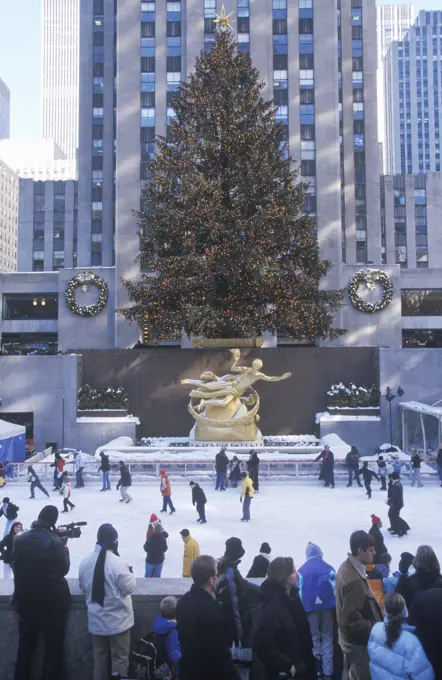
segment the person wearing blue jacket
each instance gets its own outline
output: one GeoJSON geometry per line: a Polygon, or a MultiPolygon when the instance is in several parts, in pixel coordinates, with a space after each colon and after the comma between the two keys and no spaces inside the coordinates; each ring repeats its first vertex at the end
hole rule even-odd
{"type": "Polygon", "coordinates": [[[385,614],[384,622],[376,623],[371,631],[368,646],[371,680],[434,680],[435,676],[433,669],[418,638],[414,634],[415,629],[406,623],[408,614],[404,598],[397,593],[391,593],[386,595],[384,600],[385,614]]]}
{"type": "Polygon", "coordinates": [[[298,570],[299,577],[298,588],[301,599],[308,618],[313,640],[313,652],[316,658],[322,661],[322,667],[324,680],[331,680],[333,673],[334,610],[336,606],[335,586],[336,578],[336,573],[334,568],[323,560],[322,550],[316,544],[309,542],[306,548],[306,556],[307,560],[298,570]]]}
{"type": "Polygon", "coordinates": [[[178,635],[176,617],[175,619],[177,602],[176,598],[172,596],[168,596],[161,601],[160,606],[161,615],[156,617],[154,624],[154,633],[159,636],[164,636],[166,656],[169,664],[174,673],[174,677],[178,677],[179,673],[179,665],[181,657],[181,650],[178,635]]]}

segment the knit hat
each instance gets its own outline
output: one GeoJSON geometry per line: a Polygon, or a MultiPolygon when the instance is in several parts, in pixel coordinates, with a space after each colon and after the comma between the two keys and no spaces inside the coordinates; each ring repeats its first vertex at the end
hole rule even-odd
{"type": "Polygon", "coordinates": [[[166,475],[166,470],[164,469],[160,469],[160,475],[162,476],[166,475]]]}
{"type": "Polygon", "coordinates": [[[384,459],[385,458],[381,455],[379,455],[378,458],[379,461],[383,461],[384,459]]]}
{"type": "Polygon", "coordinates": [[[315,558],[321,558],[323,557],[323,553],[321,549],[318,545],[311,542],[309,542],[306,547],[306,551],[305,551],[307,560],[308,559],[315,558]]]}
{"type": "Polygon", "coordinates": [[[372,523],[374,526],[382,524],[381,523],[381,518],[379,517],[374,514],[371,515],[372,523]]]}
{"type": "Polygon", "coordinates": [[[260,552],[268,555],[271,553],[271,549],[268,543],[267,542],[263,542],[260,548],[260,552]]]}
{"type": "Polygon", "coordinates": [[[104,571],[107,550],[111,550],[118,555],[117,549],[118,547],[118,532],[111,524],[107,523],[100,526],[97,533],[97,543],[101,548],[95,567],[93,576],[91,601],[97,603],[103,607],[105,594],[105,588],[104,584],[105,580],[104,571]]]}
{"type": "Polygon", "coordinates": [[[52,505],[46,505],[40,512],[38,516],[38,520],[49,527],[54,527],[58,519],[59,513],[58,508],[52,505]]]}
{"type": "Polygon", "coordinates": [[[155,513],[152,513],[150,517],[149,523],[153,525],[161,521],[155,513]]]}
{"type": "Polygon", "coordinates": [[[408,571],[414,560],[414,555],[408,552],[403,552],[401,555],[401,559],[400,559],[398,567],[401,574],[407,574],[408,571]]]}
{"type": "Polygon", "coordinates": [[[226,546],[225,550],[224,557],[235,560],[239,559],[245,555],[245,551],[242,545],[241,539],[236,537],[232,537],[226,540],[225,546],[226,546]]]}

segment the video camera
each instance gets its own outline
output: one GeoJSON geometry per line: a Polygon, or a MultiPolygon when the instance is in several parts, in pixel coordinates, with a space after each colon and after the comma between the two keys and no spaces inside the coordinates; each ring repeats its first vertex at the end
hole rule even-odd
{"type": "Polygon", "coordinates": [[[86,526],[88,522],[84,521],[75,522],[65,525],[61,525],[56,528],[56,533],[61,540],[66,541],[69,539],[77,538],[81,537],[81,527],[86,526]]]}

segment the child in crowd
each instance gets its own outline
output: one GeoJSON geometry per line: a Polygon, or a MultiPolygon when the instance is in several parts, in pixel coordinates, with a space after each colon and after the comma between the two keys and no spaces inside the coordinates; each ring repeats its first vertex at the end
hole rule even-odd
{"type": "Polygon", "coordinates": [[[379,563],[376,564],[376,568],[381,572],[384,579],[388,578],[390,574],[391,555],[386,552],[381,555],[379,559],[379,563]]]}
{"type": "Polygon", "coordinates": [[[408,552],[402,552],[398,567],[398,571],[396,571],[390,576],[383,579],[383,586],[384,594],[396,592],[395,591],[400,577],[405,578],[413,574],[415,570],[412,564],[414,560],[414,555],[408,552]]]}
{"type": "Polygon", "coordinates": [[[181,657],[181,652],[177,629],[176,614],[176,610],[177,602],[176,598],[172,596],[168,596],[161,601],[160,606],[160,616],[157,616],[154,622],[154,634],[164,637],[167,660],[174,673],[173,677],[178,677],[179,673],[179,665],[181,657]]]}
{"type": "Polygon", "coordinates": [[[62,485],[59,492],[63,497],[63,504],[64,508],[62,512],[65,513],[69,511],[69,506],[72,511],[76,506],[70,501],[71,493],[71,487],[67,472],[63,472],[62,479],[62,485]]]}

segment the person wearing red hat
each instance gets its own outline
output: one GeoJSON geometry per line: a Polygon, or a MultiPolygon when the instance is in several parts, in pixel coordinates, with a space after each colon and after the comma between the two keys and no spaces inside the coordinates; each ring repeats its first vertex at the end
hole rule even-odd
{"type": "Polygon", "coordinates": [[[372,525],[368,533],[374,538],[375,542],[375,562],[377,565],[380,561],[380,557],[385,553],[389,553],[385,545],[383,535],[380,530],[382,526],[382,522],[381,518],[373,514],[371,516],[372,521],[372,525]]]}
{"type": "MultiPolygon", "coordinates": [[[[155,513],[152,513],[150,517],[148,528],[146,534],[146,539],[153,535],[155,526],[158,524],[162,524],[161,521],[155,513]]],[[[168,537],[168,533],[163,530],[163,534],[166,539],[168,537]]]]}
{"type": "Polygon", "coordinates": [[[163,507],[161,512],[167,512],[167,507],[170,507],[170,515],[176,512],[173,504],[171,498],[171,487],[169,479],[167,473],[165,469],[160,469],[160,489],[163,499],[163,507]]]}

